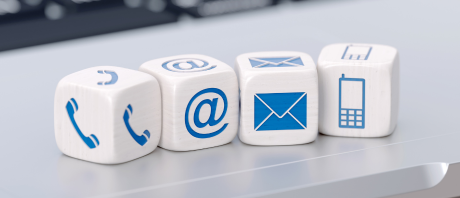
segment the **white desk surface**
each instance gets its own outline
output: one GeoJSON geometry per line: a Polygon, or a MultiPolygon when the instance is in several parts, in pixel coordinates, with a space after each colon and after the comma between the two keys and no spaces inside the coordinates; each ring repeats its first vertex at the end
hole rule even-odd
{"type": "Polygon", "coordinates": [[[255,11],[196,20],[184,17],[179,23],[151,27],[9,51],[0,53],[0,123],[0,197],[251,197],[255,196],[280,197],[315,197],[319,196],[340,197],[370,197],[383,196],[431,187],[441,180],[449,164],[460,162],[460,68],[459,64],[460,50],[459,1],[451,0],[438,1],[422,0],[371,0],[367,1],[311,1],[285,4],[275,7],[255,11]],[[213,56],[233,66],[236,55],[247,52],[275,50],[292,50],[306,52],[316,59],[324,45],[339,42],[358,42],[384,44],[396,47],[400,51],[401,75],[400,115],[397,128],[393,135],[382,138],[340,138],[320,135],[315,142],[303,145],[266,147],[245,145],[236,138],[229,144],[219,147],[189,152],[175,152],[159,149],[142,158],[119,165],[100,165],[67,157],[58,150],[54,139],[53,108],[54,91],[59,80],[66,75],[85,68],[100,65],[112,65],[135,69],[147,60],[179,54],[198,53],[213,56]]]}

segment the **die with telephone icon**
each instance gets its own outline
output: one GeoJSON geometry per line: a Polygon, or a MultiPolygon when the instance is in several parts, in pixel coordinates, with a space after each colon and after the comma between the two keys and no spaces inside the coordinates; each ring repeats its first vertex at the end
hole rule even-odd
{"type": "Polygon", "coordinates": [[[152,76],[138,71],[112,66],[98,66],[79,71],[64,77],[58,84],[55,94],[54,118],[55,122],[55,136],[58,147],[66,155],[79,159],[104,164],[116,164],[126,162],[143,156],[153,151],[159,143],[161,131],[161,94],[158,81],[152,76]]]}

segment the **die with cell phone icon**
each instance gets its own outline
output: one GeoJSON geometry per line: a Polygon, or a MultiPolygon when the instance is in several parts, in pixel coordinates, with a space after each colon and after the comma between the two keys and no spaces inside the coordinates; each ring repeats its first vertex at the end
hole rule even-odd
{"type": "Polygon", "coordinates": [[[320,94],[319,121],[319,131],[324,134],[337,136],[360,137],[380,137],[390,135],[396,127],[398,115],[399,101],[399,58],[398,51],[394,48],[389,46],[373,44],[333,44],[323,48],[318,60],[319,89],[320,94]]]}
{"type": "Polygon", "coordinates": [[[105,164],[116,164],[126,162],[144,156],[151,152],[157,147],[161,133],[161,94],[158,81],[153,77],[142,72],[113,66],[98,66],[79,71],[64,77],[58,84],[55,94],[54,112],[55,136],[58,147],[64,154],[78,159],[105,164]]]}
{"type": "Polygon", "coordinates": [[[210,57],[202,55],[188,54],[157,59],[149,61],[141,65],[139,70],[152,75],[159,80],[162,94],[163,120],[162,137],[160,141],[159,146],[166,149],[176,151],[186,151],[195,150],[218,146],[228,143],[233,140],[236,135],[238,127],[238,114],[239,110],[238,89],[238,84],[236,75],[233,69],[225,63],[210,57]]]}

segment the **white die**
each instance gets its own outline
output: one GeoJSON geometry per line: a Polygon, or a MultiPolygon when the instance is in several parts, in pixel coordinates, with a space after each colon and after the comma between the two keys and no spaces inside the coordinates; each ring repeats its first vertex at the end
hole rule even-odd
{"type": "Polygon", "coordinates": [[[373,44],[334,44],[324,47],[319,57],[318,63],[318,67],[320,94],[320,108],[319,129],[321,133],[329,135],[355,137],[380,137],[389,135],[395,130],[398,115],[399,99],[399,58],[397,50],[393,47],[373,44]]]}
{"type": "Polygon", "coordinates": [[[222,145],[228,143],[233,140],[236,135],[238,127],[238,114],[239,110],[238,91],[238,84],[236,75],[233,69],[225,63],[210,57],[202,55],[189,54],[169,57],[152,60],[145,63],[141,66],[139,70],[150,74],[156,77],[159,81],[162,93],[163,109],[163,120],[162,137],[160,141],[159,146],[166,149],[176,151],[186,151],[207,148],[222,145]]]}
{"type": "Polygon", "coordinates": [[[245,143],[255,145],[288,145],[308,143],[314,141],[318,133],[318,78],[315,64],[312,59],[308,54],[300,52],[281,51],[277,52],[259,52],[243,54],[237,57],[235,69],[239,77],[241,110],[239,139],[245,143]]]}
{"type": "Polygon", "coordinates": [[[65,154],[72,157],[93,162],[107,164],[114,164],[126,162],[143,156],[153,151],[158,145],[161,133],[161,93],[159,84],[155,78],[142,72],[113,66],[98,66],[73,73],[61,79],[56,89],[54,107],[55,137],[59,149],[65,154]]]}

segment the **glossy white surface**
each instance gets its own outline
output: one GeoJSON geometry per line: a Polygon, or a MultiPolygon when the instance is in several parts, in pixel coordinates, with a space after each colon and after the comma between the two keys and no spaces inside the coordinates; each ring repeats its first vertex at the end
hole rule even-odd
{"type": "Polygon", "coordinates": [[[159,81],[161,87],[163,112],[163,124],[162,135],[159,146],[166,149],[176,151],[188,151],[218,146],[229,143],[235,138],[238,128],[238,115],[239,111],[238,90],[238,84],[236,75],[233,69],[226,64],[216,59],[204,55],[188,54],[157,59],[149,61],[141,65],[139,70],[155,76],[159,81]]]}
{"type": "Polygon", "coordinates": [[[111,66],[98,66],[79,71],[68,75],[61,79],[57,85],[54,102],[54,129],[57,146],[65,154],[72,157],[88,161],[105,164],[116,164],[126,162],[141,157],[155,150],[160,139],[161,131],[161,96],[159,84],[155,78],[139,71],[111,66]],[[135,140],[133,136],[139,136],[140,144],[135,140]],[[131,135],[129,130],[132,130],[135,134],[131,135]]]}
{"type": "Polygon", "coordinates": [[[323,48],[318,59],[318,66],[320,101],[320,113],[319,129],[321,133],[328,135],[351,137],[379,137],[386,136],[392,133],[395,129],[398,116],[399,104],[399,58],[397,50],[392,47],[383,45],[371,44],[344,43],[329,45],[323,48]]]}
{"type": "Polygon", "coordinates": [[[302,52],[282,51],[275,51],[271,52],[256,52],[239,55],[236,59],[235,69],[239,77],[241,112],[239,137],[242,142],[253,145],[291,145],[308,143],[314,141],[318,133],[318,77],[315,63],[311,57],[307,54],[302,52]],[[262,98],[268,94],[270,98],[262,98]]]}
{"type": "MultiPolygon", "coordinates": [[[[442,3],[429,0],[377,0],[373,1],[305,1],[257,11],[197,20],[183,20],[177,24],[171,24],[28,48],[0,53],[1,126],[0,151],[0,190],[5,197],[131,197],[235,197],[275,191],[286,191],[296,186],[321,186],[329,192],[338,192],[335,197],[351,196],[358,193],[376,196],[381,194],[373,194],[374,182],[350,186],[354,188],[349,191],[341,191],[332,183],[339,180],[345,180],[352,185],[357,177],[439,162],[450,164],[460,162],[460,129],[458,125],[460,104],[459,79],[460,67],[456,66],[460,43],[460,26],[454,25],[460,17],[458,10],[460,2],[447,0],[442,3]],[[197,53],[206,54],[233,66],[237,55],[249,52],[285,50],[306,52],[316,59],[323,47],[329,44],[346,42],[378,43],[394,46],[401,55],[401,89],[398,125],[393,134],[382,138],[350,138],[321,135],[312,143],[292,146],[253,146],[242,143],[236,137],[231,143],[213,148],[187,152],[174,152],[159,148],[150,154],[133,161],[117,165],[101,165],[68,157],[58,150],[54,137],[53,112],[55,87],[63,76],[92,66],[109,64],[137,70],[141,64],[148,60],[180,54],[197,53]]],[[[398,192],[414,190],[411,182],[402,183],[398,192]]],[[[311,191],[310,197],[328,195],[317,191],[311,191]]],[[[388,195],[396,192],[382,192],[388,195]]]]}
{"type": "Polygon", "coordinates": [[[328,185],[302,186],[297,186],[280,191],[273,191],[268,193],[246,196],[249,197],[254,196],[267,198],[284,197],[302,197],[310,195],[317,197],[331,197],[354,198],[383,197],[390,195],[400,194],[409,191],[414,191],[431,188],[439,184],[446,174],[449,167],[448,163],[429,163],[422,165],[409,167],[383,173],[372,174],[356,178],[352,182],[349,180],[341,180],[333,182],[328,185]],[[360,186],[366,186],[366,188],[360,188],[360,186]]]}

